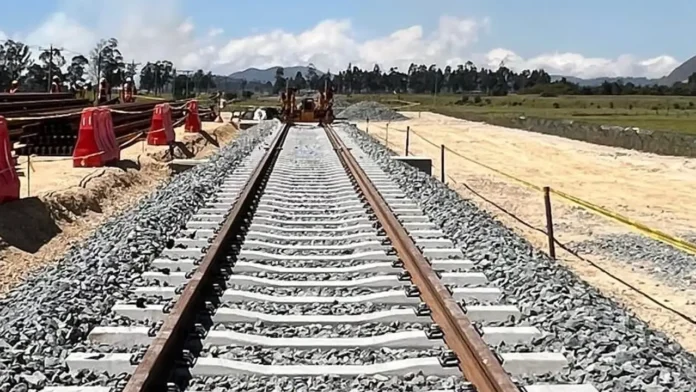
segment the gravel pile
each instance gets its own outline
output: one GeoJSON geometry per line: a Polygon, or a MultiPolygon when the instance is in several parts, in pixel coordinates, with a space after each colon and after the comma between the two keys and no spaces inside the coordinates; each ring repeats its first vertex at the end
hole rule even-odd
{"type": "Polygon", "coordinates": [[[603,253],[615,260],[623,262],[633,267],[644,271],[660,278],[671,285],[677,284],[681,287],[687,287],[696,288],[696,256],[688,254],[668,245],[639,234],[623,234],[619,235],[605,235],[578,243],[570,243],[571,248],[580,253],[590,254],[603,253]]]}
{"type": "Polygon", "coordinates": [[[110,381],[102,375],[69,375],[63,361],[69,352],[81,349],[89,332],[95,325],[110,323],[112,306],[119,300],[126,298],[133,282],[138,280],[156,254],[162,250],[167,238],[177,233],[198,207],[202,206],[215,189],[243,158],[280,123],[269,121],[241,133],[233,143],[223,148],[206,163],[174,177],[129,211],[111,219],[78,247],[72,248],[61,261],[34,274],[0,301],[0,391],[18,392],[44,385],[73,385],[93,381],[98,385],[110,381]]]}
{"type": "Polygon", "coordinates": [[[351,126],[336,126],[352,135],[365,152],[378,162],[392,177],[427,213],[461,249],[466,257],[477,263],[492,283],[505,291],[507,303],[519,305],[523,313],[523,320],[547,332],[546,336],[533,342],[534,349],[562,352],[569,359],[569,367],[562,373],[536,379],[526,377],[525,382],[552,381],[564,383],[592,383],[599,391],[696,392],[696,358],[662,333],[649,328],[646,324],[581,280],[568,270],[550,259],[502,224],[434,179],[404,164],[391,160],[385,148],[369,136],[351,126]]]}
{"type": "Polygon", "coordinates": [[[341,97],[334,97],[333,104],[333,108],[336,113],[345,109],[346,108],[350,106],[350,103],[343,98],[341,97]]]}
{"type": "Polygon", "coordinates": [[[349,120],[350,121],[399,121],[408,119],[405,116],[380,103],[368,101],[363,101],[348,107],[339,113],[336,117],[349,120]]]}

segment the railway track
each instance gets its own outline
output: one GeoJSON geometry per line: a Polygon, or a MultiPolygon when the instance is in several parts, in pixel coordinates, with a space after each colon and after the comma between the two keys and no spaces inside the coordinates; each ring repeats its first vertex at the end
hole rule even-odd
{"type": "MultiPolygon", "coordinates": [[[[222,184],[214,197],[193,216],[184,229],[133,283],[132,295],[113,308],[113,322],[92,329],[84,348],[69,354],[65,361],[71,371],[92,374],[82,386],[44,388],[48,392],[90,391],[219,390],[252,391],[315,390],[519,391],[516,379],[527,380],[562,371],[567,359],[560,353],[516,351],[516,347],[546,332],[518,323],[520,309],[501,302],[501,291],[488,285],[485,271],[479,271],[401,190],[339,127],[287,126],[270,134],[266,145],[257,147],[222,184]],[[269,380],[291,380],[292,389],[268,389],[269,380]],[[93,375],[105,372],[111,375],[107,382],[93,375]]],[[[546,385],[539,383],[523,387],[529,392],[595,392],[590,385],[546,385]]]]}

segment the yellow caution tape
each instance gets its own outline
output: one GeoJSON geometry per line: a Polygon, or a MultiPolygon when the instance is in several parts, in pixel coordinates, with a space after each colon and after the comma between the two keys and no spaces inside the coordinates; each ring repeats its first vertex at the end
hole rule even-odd
{"type": "MultiPolygon", "coordinates": [[[[665,243],[685,252],[696,255],[696,245],[685,240],[668,234],[656,229],[651,228],[644,224],[633,220],[629,218],[574,196],[558,190],[550,188],[550,192],[561,198],[595,213],[606,218],[611,219],[627,226],[655,240],[665,243]]],[[[543,188],[525,180],[521,179],[490,166],[464,156],[457,152],[445,147],[445,149],[458,157],[492,171],[500,175],[523,185],[528,188],[541,192],[543,192],[543,188]]],[[[411,129],[411,132],[435,147],[441,148],[434,143],[411,129]]]]}
{"type": "Polygon", "coordinates": [[[550,192],[562,198],[596,213],[602,216],[613,219],[638,231],[653,239],[663,242],[688,253],[696,255],[696,245],[692,244],[687,241],[668,234],[656,229],[651,228],[646,225],[614,212],[566,193],[550,188],[550,192]]]}

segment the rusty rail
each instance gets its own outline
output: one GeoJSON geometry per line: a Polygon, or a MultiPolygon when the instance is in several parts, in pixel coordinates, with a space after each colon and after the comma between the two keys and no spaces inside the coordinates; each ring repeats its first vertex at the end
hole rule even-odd
{"type": "Polygon", "coordinates": [[[165,390],[164,385],[169,379],[170,373],[176,369],[175,363],[180,358],[188,334],[193,328],[197,313],[202,307],[206,290],[213,282],[217,266],[225,257],[226,252],[245,222],[246,214],[253,205],[257,193],[262,187],[264,179],[273,166],[290,127],[286,125],[276,136],[258,166],[256,167],[214,240],[210,245],[198,268],[186,285],[175,305],[132,375],[122,392],[147,392],[155,390],[165,390]]]}
{"type": "Polygon", "coordinates": [[[455,353],[459,361],[459,366],[467,380],[475,386],[478,392],[519,392],[519,388],[514,383],[499,361],[489,348],[459,305],[446,287],[388,206],[385,201],[349,150],[330,125],[325,124],[324,129],[345,168],[355,179],[360,189],[370,205],[414,283],[419,289],[421,297],[431,310],[433,319],[442,329],[445,341],[450,349],[455,353]]]}

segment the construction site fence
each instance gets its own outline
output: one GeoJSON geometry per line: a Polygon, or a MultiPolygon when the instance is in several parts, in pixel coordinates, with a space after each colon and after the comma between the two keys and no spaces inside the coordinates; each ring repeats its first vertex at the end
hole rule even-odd
{"type": "MultiPolygon", "coordinates": [[[[466,156],[442,144],[438,144],[429,139],[421,133],[416,131],[410,127],[403,129],[395,128],[389,124],[385,126],[370,124],[366,130],[369,134],[369,127],[375,127],[386,131],[384,139],[374,134],[376,138],[384,140],[386,145],[390,148],[389,137],[389,130],[405,133],[406,145],[404,153],[408,155],[409,141],[412,134],[416,136],[431,146],[440,150],[441,173],[445,173],[445,166],[444,162],[445,152],[452,154],[471,163],[488,170],[517,183],[531,190],[544,194],[545,188],[553,195],[564,201],[582,208],[595,214],[621,224],[648,237],[690,254],[696,255],[696,245],[686,240],[651,227],[638,221],[558,189],[542,186],[516,176],[466,156]]],[[[441,175],[441,180],[446,181],[441,175]]]]}

